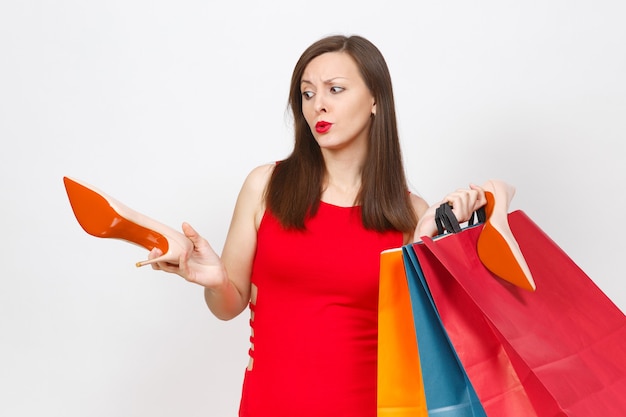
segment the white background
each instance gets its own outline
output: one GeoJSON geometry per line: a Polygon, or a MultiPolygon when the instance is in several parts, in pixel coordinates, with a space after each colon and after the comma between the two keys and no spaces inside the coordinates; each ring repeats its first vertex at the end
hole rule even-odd
{"type": "Polygon", "coordinates": [[[9,0],[0,4],[0,189],[1,193],[0,368],[0,416],[235,416],[248,349],[247,313],[228,323],[215,319],[204,306],[201,289],[179,278],[133,265],[147,255],[143,249],[121,241],[97,239],[84,233],[74,218],[61,180],[65,174],[93,184],[134,209],[175,227],[188,220],[221,251],[236,196],[243,179],[254,166],[284,158],[291,148],[291,126],[286,110],[289,81],[296,59],[309,44],[327,34],[362,34],[374,42],[386,56],[393,78],[405,160],[413,190],[433,203],[453,189],[501,177],[518,188],[511,209],[523,209],[624,311],[626,296],[623,285],[625,181],[626,95],[626,5],[619,0],[557,1],[326,1],[216,2],[192,0],[27,1],[9,0]]]}

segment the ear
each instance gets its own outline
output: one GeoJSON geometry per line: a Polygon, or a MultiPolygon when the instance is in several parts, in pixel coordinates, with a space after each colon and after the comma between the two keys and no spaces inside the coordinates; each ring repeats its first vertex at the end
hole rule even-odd
{"type": "Polygon", "coordinates": [[[376,103],[374,102],[372,106],[371,113],[371,114],[375,116],[376,114],[376,103]]]}

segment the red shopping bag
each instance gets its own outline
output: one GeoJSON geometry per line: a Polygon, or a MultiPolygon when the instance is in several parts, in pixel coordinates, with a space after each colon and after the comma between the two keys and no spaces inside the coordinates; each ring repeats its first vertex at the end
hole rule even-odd
{"type": "MultiPolygon", "coordinates": [[[[422,286],[436,305],[436,310],[444,329],[487,416],[492,417],[514,416],[533,417],[537,416],[534,406],[530,401],[505,349],[481,311],[453,278],[447,270],[433,270],[432,265],[438,265],[437,258],[421,243],[405,246],[406,260],[416,272],[418,279],[416,284],[410,283],[410,288],[422,286]],[[427,283],[426,274],[429,280],[436,280],[431,286],[427,283]]],[[[417,329],[419,326],[416,320],[424,320],[424,314],[415,317],[417,329]]],[[[448,389],[447,384],[442,384],[441,389],[448,389]]],[[[425,363],[423,372],[427,373],[428,368],[425,363]]],[[[416,295],[411,291],[412,301],[416,295]]]]}
{"type": "Polygon", "coordinates": [[[533,275],[537,288],[534,292],[522,289],[500,279],[486,269],[478,257],[476,248],[482,225],[464,228],[458,233],[448,234],[412,245],[444,325],[489,416],[527,415],[523,413],[494,414],[489,412],[489,402],[495,398],[506,398],[507,394],[494,385],[489,374],[494,368],[481,369],[472,350],[472,345],[499,343],[502,349],[497,356],[486,358],[486,363],[499,363],[495,370],[508,370],[520,381],[509,386],[514,391],[523,392],[531,402],[538,416],[615,417],[626,415],[626,316],[563,251],[522,211],[508,213],[509,225],[533,275]],[[465,339],[467,334],[472,335],[470,343],[465,339]]]}

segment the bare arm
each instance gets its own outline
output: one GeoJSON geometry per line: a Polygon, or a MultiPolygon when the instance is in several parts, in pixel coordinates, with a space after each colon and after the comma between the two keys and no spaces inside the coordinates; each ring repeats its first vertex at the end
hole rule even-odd
{"type": "Polygon", "coordinates": [[[246,308],[250,298],[252,265],[256,251],[258,227],[265,209],[264,192],[274,165],[266,165],[257,168],[250,173],[246,179],[238,197],[223,251],[221,259],[229,278],[225,285],[217,287],[205,287],[205,300],[209,308],[218,318],[226,320],[234,317],[246,308]]]}
{"type": "MultiPolygon", "coordinates": [[[[412,205],[415,213],[420,223],[423,217],[426,213],[429,207],[428,203],[421,197],[415,194],[411,193],[410,196],[412,205]]],[[[407,244],[414,241],[414,235],[409,234],[405,234],[404,243],[407,244]]]]}
{"type": "MultiPolygon", "coordinates": [[[[189,281],[205,287],[205,302],[215,316],[223,320],[233,319],[245,309],[250,299],[251,287],[250,277],[256,248],[258,227],[265,208],[263,194],[274,165],[266,165],[254,169],[247,177],[238,196],[222,255],[218,256],[206,240],[202,237],[188,224],[183,224],[183,233],[193,242],[193,249],[180,257],[178,265],[167,263],[154,263],[152,268],[177,274],[189,281]]],[[[159,255],[158,250],[152,250],[151,258],[159,255]]]]}

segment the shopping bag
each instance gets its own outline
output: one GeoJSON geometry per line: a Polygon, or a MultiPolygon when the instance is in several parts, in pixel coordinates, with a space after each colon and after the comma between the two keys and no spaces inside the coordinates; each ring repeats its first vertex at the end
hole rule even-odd
{"type": "Polygon", "coordinates": [[[416,332],[427,406],[429,415],[445,417],[482,417],[487,416],[467,375],[444,329],[418,264],[411,259],[412,253],[408,247],[403,247],[403,254],[413,314],[414,325],[416,332]]]}
{"type": "Polygon", "coordinates": [[[380,263],[378,318],[378,350],[377,413],[378,417],[424,417],[428,416],[424,394],[421,371],[410,300],[402,255],[402,248],[385,251],[381,254],[380,263]]]}
{"type": "MultiPolygon", "coordinates": [[[[410,246],[419,263],[445,328],[487,412],[491,416],[488,406],[490,384],[484,381],[490,377],[475,366],[472,349],[479,349],[481,343],[500,343],[501,368],[515,373],[539,417],[573,416],[626,416],[626,318],[623,313],[566,254],[522,210],[508,213],[508,223],[531,270],[537,287],[534,292],[527,291],[498,278],[485,268],[478,257],[476,249],[482,225],[465,228],[459,232],[432,238],[424,237],[422,241],[410,246]],[[472,338],[473,346],[467,346],[467,331],[479,333],[477,339],[472,338]],[[473,321],[458,319],[466,313],[476,317],[473,321]]],[[[498,415],[523,415],[519,414],[493,414],[498,415]]]]}
{"type": "MultiPolygon", "coordinates": [[[[429,251],[421,252],[423,243],[404,246],[406,266],[414,269],[415,275],[408,272],[411,298],[414,305],[421,305],[422,292],[427,294],[440,321],[440,326],[450,341],[455,353],[459,359],[463,370],[469,379],[487,416],[491,417],[510,416],[535,417],[537,414],[504,348],[480,310],[456,282],[445,275],[447,271],[442,271],[434,278],[437,282],[433,284],[439,302],[445,298],[444,308],[439,309],[431,292],[424,273],[433,274],[429,264],[437,261],[429,251]],[[422,270],[420,260],[427,266],[426,271],[422,270]],[[420,253],[419,261],[416,253],[420,253]]],[[[437,374],[436,370],[430,372],[424,364],[423,375],[437,374]]],[[[415,323],[417,328],[420,318],[420,313],[416,313],[415,323]]],[[[422,334],[418,331],[418,337],[423,338],[422,334]]],[[[423,363],[429,363],[426,359],[422,358],[423,363]]]]}

